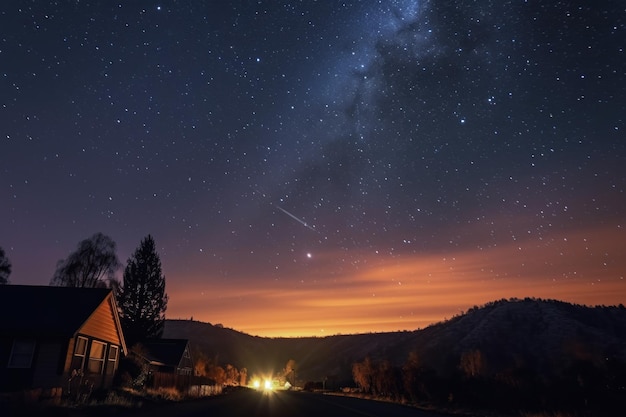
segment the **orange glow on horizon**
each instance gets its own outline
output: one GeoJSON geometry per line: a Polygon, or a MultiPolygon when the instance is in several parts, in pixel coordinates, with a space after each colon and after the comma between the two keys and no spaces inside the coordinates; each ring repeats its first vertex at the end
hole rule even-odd
{"type": "MultiPolygon", "coordinates": [[[[415,330],[456,315],[473,306],[499,299],[533,297],[590,305],[616,305],[626,300],[626,285],[623,272],[626,265],[626,250],[622,248],[623,230],[619,228],[577,232],[548,241],[542,247],[524,246],[524,242],[483,250],[459,251],[445,256],[434,254],[415,254],[384,258],[361,254],[367,261],[357,268],[326,276],[319,271],[332,271],[333,253],[327,253],[317,257],[322,264],[308,276],[305,272],[292,279],[262,280],[255,286],[241,276],[241,286],[233,284],[238,278],[203,289],[201,285],[179,287],[168,283],[170,301],[167,318],[188,318],[223,325],[252,335],[276,337],[325,336],[329,335],[408,330],[415,330]],[[611,259],[620,259],[619,263],[607,263],[605,253],[611,253],[611,259]]],[[[190,282],[187,276],[182,282],[190,282]]]]}

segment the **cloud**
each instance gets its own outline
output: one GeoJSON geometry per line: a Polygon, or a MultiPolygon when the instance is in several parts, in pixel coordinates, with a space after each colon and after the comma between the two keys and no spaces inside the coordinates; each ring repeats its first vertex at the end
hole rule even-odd
{"type": "Polygon", "coordinates": [[[550,298],[584,304],[617,304],[623,301],[626,290],[623,274],[626,266],[626,251],[621,244],[624,240],[624,230],[617,226],[583,230],[546,238],[544,244],[537,245],[535,240],[517,241],[487,249],[463,249],[447,254],[405,254],[395,257],[375,257],[369,251],[360,254],[367,261],[337,273],[337,257],[345,256],[344,252],[320,254],[317,259],[322,265],[307,275],[306,269],[285,274],[282,279],[253,281],[249,275],[213,281],[204,285],[197,283],[191,286],[187,277],[184,286],[169,285],[170,303],[169,317],[192,317],[205,321],[223,323],[238,330],[263,335],[315,335],[324,329],[325,334],[416,329],[450,317],[476,305],[503,298],[528,297],[550,298]]]}

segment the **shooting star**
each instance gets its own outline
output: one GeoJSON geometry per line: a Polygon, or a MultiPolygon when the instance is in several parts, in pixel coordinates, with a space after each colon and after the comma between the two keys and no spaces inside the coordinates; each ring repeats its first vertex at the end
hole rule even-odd
{"type": "MultiPolygon", "coordinates": [[[[299,223],[311,230],[317,233],[320,233],[314,227],[310,225],[306,222],[280,206],[276,204],[270,203],[272,206],[281,211],[299,223]]],[[[260,195],[265,199],[267,199],[267,194],[255,187],[251,186],[253,193],[260,195]]]]}
{"type": "Polygon", "coordinates": [[[277,205],[273,205],[275,207],[290,217],[309,229],[315,232],[317,232],[317,230],[306,222],[294,215],[288,211],[277,205]]]}

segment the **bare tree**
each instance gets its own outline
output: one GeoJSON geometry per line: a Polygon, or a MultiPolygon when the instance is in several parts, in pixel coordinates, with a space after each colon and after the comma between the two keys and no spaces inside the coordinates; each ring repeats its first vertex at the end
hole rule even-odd
{"type": "Polygon", "coordinates": [[[240,386],[245,386],[247,383],[247,368],[243,367],[245,368],[241,368],[239,374],[240,378],[239,383],[240,386]]]}
{"type": "Polygon", "coordinates": [[[9,283],[9,279],[8,279],[10,275],[12,270],[12,266],[2,247],[0,247],[0,285],[4,285],[9,283]]]}
{"type": "Polygon", "coordinates": [[[364,362],[355,362],[352,367],[352,372],[354,381],[361,390],[366,393],[370,393],[373,388],[373,382],[375,370],[374,371],[374,366],[369,356],[364,359],[364,362]]]}
{"type": "Polygon", "coordinates": [[[90,237],[80,242],[75,252],[71,253],[67,259],[58,261],[56,270],[54,275],[50,282],[51,286],[82,287],[107,287],[112,285],[115,281],[115,273],[120,266],[116,253],[116,244],[111,238],[101,233],[97,233],[90,237]]]}
{"type": "Polygon", "coordinates": [[[390,397],[398,394],[396,370],[392,365],[389,360],[385,359],[376,365],[373,382],[374,390],[376,395],[390,397]]]}
{"type": "Polygon", "coordinates": [[[226,381],[224,382],[228,385],[238,385],[240,380],[240,375],[239,370],[232,365],[231,364],[227,364],[225,370],[225,375],[226,381]]]}
{"type": "Polygon", "coordinates": [[[192,356],[194,360],[194,374],[198,376],[207,376],[207,370],[210,364],[210,361],[205,353],[199,348],[195,345],[192,345],[192,356]]]}

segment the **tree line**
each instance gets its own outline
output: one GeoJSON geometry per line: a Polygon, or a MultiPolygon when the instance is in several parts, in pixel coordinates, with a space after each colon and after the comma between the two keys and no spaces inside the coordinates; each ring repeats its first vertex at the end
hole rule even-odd
{"type": "Polygon", "coordinates": [[[404,363],[400,366],[394,365],[387,357],[376,361],[369,356],[352,364],[353,380],[361,392],[376,397],[383,397],[397,402],[428,403],[450,402],[454,401],[454,392],[459,385],[467,382],[473,385],[484,377],[485,363],[484,356],[480,350],[470,350],[462,354],[456,367],[450,372],[442,374],[422,361],[418,353],[414,351],[410,352],[404,363]]]}
{"type": "MultiPolygon", "coordinates": [[[[626,399],[623,392],[626,385],[626,362],[612,355],[586,352],[582,355],[571,359],[558,366],[551,364],[542,372],[524,364],[522,358],[516,358],[520,361],[516,366],[500,368],[491,363],[489,352],[478,349],[470,349],[456,354],[440,352],[444,359],[439,366],[425,359],[413,350],[402,364],[397,364],[387,357],[373,358],[369,356],[352,363],[352,378],[359,392],[369,397],[380,398],[396,402],[450,409],[496,410],[503,412],[518,410],[533,412],[576,413],[585,411],[585,415],[611,415],[612,410],[624,410],[626,399]]],[[[575,349],[582,349],[580,345],[576,345],[575,349]]],[[[616,345],[609,349],[619,349],[616,345]]]]}

